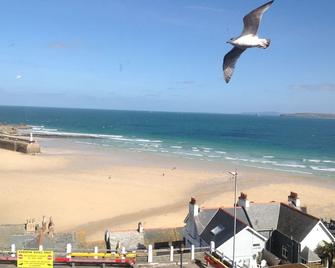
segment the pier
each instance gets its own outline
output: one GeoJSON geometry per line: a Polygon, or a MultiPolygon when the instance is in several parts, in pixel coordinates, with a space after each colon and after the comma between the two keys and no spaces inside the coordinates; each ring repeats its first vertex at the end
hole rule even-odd
{"type": "Polygon", "coordinates": [[[40,147],[40,145],[33,139],[32,135],[28,138],[20,136],[16,136],[4,134],[0,134],[0,148],[18,152],[30,154],[34,154],[39,153],[41,152],[40,147]]]}

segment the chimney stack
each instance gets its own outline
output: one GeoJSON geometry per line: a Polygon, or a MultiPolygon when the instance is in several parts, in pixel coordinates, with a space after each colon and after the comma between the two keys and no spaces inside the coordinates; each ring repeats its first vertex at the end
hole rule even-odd
{"type": "Polygon", "coordinates": [[[144,228],[141,222],[138,222],[138,228],[137,229],[138,233],[143,233],[144,228]]]}
{"type": "Polygon", "coordinates": [[[288,203],[289,205],[300,209],[300,200],[297,193],[295,192],[290,192],[290,195],[288,197],[288,203]]]}
{"type": "Polygon", "coordinates": [[[199,207],[196,203],[196,199],[193,197],[192,197],[189,203],[189,215],[194,217],[198,215],[199,211],[199,207]]]}
{"type": "Polygon", "coordinates": [[[32,219],[28,218],[26,222],[25,227],[26,232],[31,233],[35,232],[36,230],[36,224],[35,219],[32,219]]]}
{"type": "Polygon", "coordinates": [[[242,192],[241,193],[238,199],[237,205],[241,207],[248,208],[250,205],[250,203],[248,199],[247,198],[247,194],[246,194],[242,192]]]}

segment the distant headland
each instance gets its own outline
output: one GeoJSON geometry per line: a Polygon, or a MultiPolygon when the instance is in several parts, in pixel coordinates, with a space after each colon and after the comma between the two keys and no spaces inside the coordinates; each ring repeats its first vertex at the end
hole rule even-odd
{"type": "Polygon", "coordinates": [[[280,114],[280,116],[285,117],[293,117],[306,118],[323,119],[335,119],[335,114],[321,113],[289,113],[285,114],[280,114]]]}

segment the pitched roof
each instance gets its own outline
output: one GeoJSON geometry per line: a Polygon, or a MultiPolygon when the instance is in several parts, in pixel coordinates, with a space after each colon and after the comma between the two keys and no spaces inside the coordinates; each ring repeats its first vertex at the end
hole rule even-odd
{"type": "MultiPolygon", "coordinates": [[[[233,216],[228,212],[223,209],[219,209],[217,212],[205,228],[200,236],[208,245],[212,241],[214,241],[216,245],[220,245],[229,239],[234,235],[234,223],[233,216]]],[[[240,232],[243,229],[248,225],[239,220],[236,220],[236,233],[240,232]]]]}
{"type": "Polygon", "coordinates": [[[195,218],[195,222],[198,233],[200,235],[203,231],[207,225],[216,213],[217,213],[218,209],[217,208],[215,209],[201,209],[199,213],[195,218]]]}
{"type": "Polygon", "coordinates": [[[272,203],[250,203],[249,207],[244,209],[250,222],[251,227],[257,231],[272,230],[277,230],[289,238],[291,238],[298,242],[301,242],[317,223],[319,219],[291,206],[284,203],[270,202],[272,203]]]}
{"type": "MultiPolygon", "coordinates": [[[[320,220],[300,210],[283,203],[273,202],[268,203],[250,203],[249,208],[236,207],[236,215],[238,222],[238,226],[243,229],[248,225],[258,232],[266,231],[277,230],[286,236],[300,243],[317,223],[320,220]]],[[[198,233],[205,242],[214,241],[220,243],[233,235],[233,221],[234,207],[229,208],[211,209],[202,209],[195,218],[195,222],[198,233]],[[215,236],[212,231],[218,226],[219,230],[223,227],[225,230],[224,235],[219,233],[215,236]]]]}
{"type": "Polygon", "coordinates": [[[309,247],[304,247],[304,248],[301,252],[301,257],[302,257],[308,262],[318,262],[320,261],[320,257],[313,251],[308,248],[309,247]]]}
{"type": "Polygon", "coordinates": [[[128,249],[135,250],[139,248],[146,247],[150,244],[153,245],[156,243],[167,242],[183,241],[183,227],[173,227],[171,228],[145,228],[140,234],[137,230],[119,231],[112,231],[110,234],[110,238],[111,248],[114,249],[119,241],[122,245],[128,249]]]}
{"type": "Polygon", "coordinates": [[[296,241],[301,242],[319,221],[319,219],[290,206],[289,206],[281,202],[280,206],[280,210],[277,228],[278,231],[290,238],[296,241]]]}
{"type": "MultiPolygon", "coordinates": [[[[251,225],[249,220],[247,216],[243,207],[236,207],[236,218],[244,223],[249,226],[251,225]]],[[[234,215],[234,207],[230,207],[228,208],[224,208],[222,209],[226,211],[232,215],[234,215]]]]}
{"type": "Polygon", "coordinates": [[[249,207],[245,209],[251,225],[251,227],[258,231],[267,230],[275,230],[277,227],[278,220],[280,212],[280,203],[272,202],[270,203],[250,203],[249,207]]]}

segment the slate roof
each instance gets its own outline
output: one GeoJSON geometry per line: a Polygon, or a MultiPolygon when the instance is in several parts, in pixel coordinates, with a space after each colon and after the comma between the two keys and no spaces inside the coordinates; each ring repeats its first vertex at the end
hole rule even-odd
{"type": "Polygon", "coordinates": [[[270,203],[250,203],[249,207],[244,209],[246,216],[251,227],[257,231],[260,232],[267,230],[277,230],[286,236],[298,242],[301,242],[317,223],[319,219],[301,211],[295,208],[283,203],[272,202],[270,203]]]}
{"type": "Polygon", "coordinates": [[[279,217],[280,213],[280,203],[272,202],[270,203],[250,203],[250,206],[247,208],[245,210],[247,214],[252,228],[256,230],[256,231],[269,230],[275,230],[277,227],[279,217]]]}
{"type": "MultiPolygon", "coordinates": [[[[238,224],[242,229],[242,226],[249,226],[259,232],[266,231],[277,230],[289,238],[300,243],[318,222],[319,219],[301,211],[284,203],[272,202],[269,203],[251,203],[248,208],[237,207],[236,211],[237,213],[238,224]]],[[[231,228],[233,228],[233,220],[234,208],[222,208],[218,209],[205,209],[201,210],[195,220],[198,232],[202,239],[208,242],[213,241],[214,236],[210,231],[221,223],[221,224],[226,226],[225,232],[224,232],[227,237],[223,237],[222,234],[215,237],[216,242],[220,243],[230,235],[231,228]]]]}
{"type": "Polygon", "coordinates": [[[110,238],[111,250],[115,250],[118,243],[119,241],[120,243],[120,247],[124,247],[128,250],[136,250],[140,245],[144,245],[144,238],[143,233],[140,233],[135,230],[131,230],[129,231],[114,231],[110,233],[110,238]]]}
{"type": "Polygon", "coordinates": [[[199,213],[195,218],[195,222],[198,233],[200,235],[203,231],[207,225],[216,213],[217,213],[218,209],[217,208],[215,209],[201,209],[199,213]]]}
{"type": "MultiPolygon", "coordinates": [[[[244,208],[240,207],[236,207],[236,218],[249,226],[251,225],[246,213],[245,212],[244,208]]],[[[234,208],[232,207],[228,207],[230,208],[223,208],[224,211],[226,211],[232,215],[234,215],[234,208]]]]}
{"type": "Polygon", "coordinates": [[[154,245],[155,243],[166,242],[171,243],[177,241],[183,241],[183,227],[176,227],[174,228],[155,228],[149,229],[145,228],[140,234],[137,230],[121,231],[112,231],[110,234],[110,239],[111,247],[114,251],[118,242],[121,242],[121,247],[125,247],[129,250],[135,250],[139,248],[147,247],[149,244],[154,245]]]}
{"type": "MultiPolygon", "coordinates": [[[[220,245],[222,244],[233,236],[234,230],[234,224],[233,215],[222,209],[219,209],[217,212],[205,228],[200,236],[208,245],[212,241],[214,241],[216,245],[220,245]],[[213,233],[213,229],[218,228],[222,230],[216,234],[213,233]]],[[[236,225],[236,233],[240,232],[243,229],[248,225],[239,220],[237,220],[236,225]]]]}
{"type": "Polygon", "coordinates": [[[319,262],[321,261],[319,257],[315,252],[310,250],[308,247],[304,247],[304,248],[301,252],[301,257],[302,257],[308,262],[319,262]]]}
{"type": "Polygon", "coordinates": [[[319,219],[303,212],[298,210],[283,203],[281,203],[280,206],[279,218],[277,228],[278,231],[290,238],[296,241],[301,242],[317,223],[318,223],[319,219]]]}

